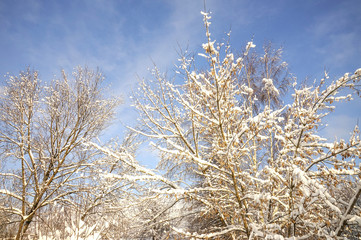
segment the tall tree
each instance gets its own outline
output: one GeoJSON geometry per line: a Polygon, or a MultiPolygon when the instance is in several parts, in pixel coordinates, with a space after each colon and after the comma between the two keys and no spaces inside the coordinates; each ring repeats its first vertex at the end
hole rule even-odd
{"type": "Polygon", "coordinates": [[[8,201],[0,207],[1,211],[13,216],[11,222],[15,222],[17,231],[15,239],[23,239],[30,224],[41,208],[53,203],[71,201],[71,195],[87,190],[86,174],[80,174],[92,165],[93,157],[93,151],[85,151],[82,142],[94,139],[107,127],[120,100],[105,96],[102,84],[104,78],[100,72],[79,67],[73,72],[71,80],[63,70],[62,76],[48,84],[42,84],[38,76],[38,72],[28,70],[21,72],[19,76],[10,76],[5,80],[5,84],[2,88],[0,100],[0,141],[2,149],[1,168],[0,178],[3,184],[0,188],[0,195],[8,201]]]}
{"type": "Polygon", "coordinates": [[[259,53],[255,51],[252,51],[248,53],[244,50],[241,55],[243,59],[243,70],[240,75],[240,83],[245,85],[253,89],[253,94],[260,100],[255,103],[259,104],[253,107],[256,112],[261,106],[260,105],[269,105],[269,107],[279,107],[283,105],[282,97],[288,92],[292,79],[292,77],[288,70],[288,64],[282,60],[283,48],[274,48],[271,42],[266,42],[263,47],[263,52],[259,53]],[[265,89],[265,81],[271,80],[277,91],[270,92],[265,89]]]}
{"type": "MultiPolygon", "coordinates": [[[[206,71],[197,69],[193,58],[182,57],[179,71],[184,80],[181,84],[170,81],[155,68],[154,80],[141,82],[139,92],[135,96],[135,105],[140,114],[140,125],[132,130],[150,139],[160,155],[160,163],[163,167],[163,175],[143,167],[129,157],[106,148],[96,147],[111,157],[118,159],[135,170],[132,176],[113,176],[116,178],[136,182],[158,182],[149,186],[150,191],[159,194],[170,195],[172,200],[181,198],[197,207],[198,219],[207,222],[203,225],[189,224],[181,228],[174,225],[169,227],[184,238],[213,239],[328,239],[347,234],[343,229],[350,221],[355,222],[360,218],[359,212],[355,211],[355,203],[359,195],[360,169],[356,164],[361,153],[361,144],[357,126],[348,141],[341,139],[335,141],[323,138],[319,130],[324,124],[324,117],[332,113],[334,101],[346,101],[357,95],[361,74],[361,68],[351,75],[347,74],[335,81],[330,83],[323,78],[318,86],[298,86],[295,81],[291,87],[292,99],[286,106],[275,100],[281,92],[273,78],[278,76],[269,71],[265,73],[259,86],[254,86],[246,81],[240,81],[247,73],[245,60],[254,44],[249,42],[243,55],[236,59],[228,46],[222,54],[222,44],[218,44],[210,37],[209,26],[209,13],[203,13],[207,40],[203,45],[204,53],[198,54],[209,62],[206,71]],[[351,200],[345,198],[343,193],[346,189],[352,196],[351,200]],[[350,90],[352,94],[346,95],[341,94],[344,89],[350,90]],[[261,106],[256,111],[254,106],[261,106]]],[[[270,62],[264,60],[264,64],[269,66],[270,62]]]]}

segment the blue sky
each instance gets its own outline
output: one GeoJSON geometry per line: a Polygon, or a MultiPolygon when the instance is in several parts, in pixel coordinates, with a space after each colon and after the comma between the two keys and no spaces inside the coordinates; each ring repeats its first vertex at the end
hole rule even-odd
{"type": "MultiPolygon", "coordinates": [[[[127,97],[131,88],[136,86],[137,76],[147,77],[149,68],[155,63],[164,71],[171,71],[176,62],[178,45],[195,52],[201,51],[201,44],[206,40],[200,11],[205,8],[202,0],[59,0],[0,0],[0,76],[8,72],[15,74],[29,66],[40,71],[41,77],[45,80],[60,72],[62,68],[71,71],[76,65],[86,65],[92,68],[98,67],[103,71],[115,94],[127,97]]],[[[325,68],[329,71],[331,79],[342,76],[344,72],[352,72],[361,66],[361,0],[305,0],[301,1],[283,0],[207,0],[207,10],[212,11],[212,23],[211,28],[212,36],[219,41],[226,37],[225,33],[232,29],[231,43],[235,50],[244,48],[245,44],[252,39],[259,49],[266,40],[271,40],[275,46],[284,46],[284,58],[289,64],[291,72],[302,81],[305,77],[321,79],[325,68]]],[[[360,99],[338,111],[330,123],[335,125],[326,133],[331,136],[349,131],[360,116],[360,99]]],[[[127,100],[121,110],[116,124],[121,122],[130,123],[134,117],[130,112],[127,100]]]]}

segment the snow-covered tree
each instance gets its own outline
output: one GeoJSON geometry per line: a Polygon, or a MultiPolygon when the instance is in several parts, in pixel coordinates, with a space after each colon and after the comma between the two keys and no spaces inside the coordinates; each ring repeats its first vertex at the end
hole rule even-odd
{"type": "Polygon", "coordinates": [[[92,181],[89,169],[96,159],[94,151],[84,149],[82,142],[95,139],[104,129],[108,125],[119,102],[118,99],[104,96],[104,90],[102,86],[103,78],[100,72],[78,67],[70,79],[63,70],[61,78],[44,84],[38,79],[38,72],[29,70],[21,72],[19,76],[8,76],[1,90],[0,103],[0,140],[1,148],[0,197],[1,201],[0,213],[7,216],[7,222],[16,228],[15,239],[22,239],[33,220],[41,210],[56,202],[72,205],[73,195],[89,190],[92,181]]]}
{"type": "Polygon", "coordinates": [[[140,112],[139,126],[132,128],[134,132],[148,138],[160,156],[159,171],[148,169],[138,164],[131,156],[94,145],[98,149],[127,166],[134,169],[133,175],[107,175],[115,179],[149,186],[149,191],[173,200],[180,199],[195,208],[192,216],[187,220],[190,224],[179,225],[168,223],[174,234],[179,234],[181,238],[204,239],[334,239],[339,236],[350,237],[351,231],[345,230],[348,225],[360,223],[361,215],[356,203],[361,191],[359,175],[361,171],[357,164],[361,151],[358,126],[347,140],[323,138],[320,129],[326,127],[324,118],[333,112],[335,102],[350,100],[357,95],[361,74],[361,68],[330,83],[326,76],[317,86],[300,86],[295,82],[289,87],[293,98],[284,104],[278,100],[282,90],[275,83],[275,74],[266,74],[261,78],[247,79],[247,57],[255,46],[252,41],[248,43],[242,56],[236,58],[229,45],[218,44],[210,36],[210,15],[203,12],[207,41],[202,46],[205,51],[197,56],[205,59],[209,66],[198,71],[196,59],[181,57],[177,73],[184,80],[170,80],[157,69],[153,70],[154,80],[140,82],[140,90],[134,95],[134,105],[140,112]],[[349,91],[348,95],[343,94],[345,90],[349,91]]]}
{"type": "MultiPolygon", "coordinates": [[[[243,49],[241,57],[243,58],[243,69],[240,75],[240,83],[245,84],[253,89],[254,93],[253,94],[260,100],[255,102],[255,104],[268,105],[271,107],[280,107],[283,103],[282,98],[288,90],[292,80],[292,77],[288,70],[288,64],[282,60],[283,49],[281,48],[275,49],[271,42],[266,42],[263,47],[263,53],[258,53],[257,51],[253,51],[246,53],[247,49],[243,49]],[[272,79],[273,85],[277,88],[277,92],[264,91],[263,79],[272,79]]],[[[255,112],[257,112],[260,106],[256,105],[253,107],[255,112]]]]}

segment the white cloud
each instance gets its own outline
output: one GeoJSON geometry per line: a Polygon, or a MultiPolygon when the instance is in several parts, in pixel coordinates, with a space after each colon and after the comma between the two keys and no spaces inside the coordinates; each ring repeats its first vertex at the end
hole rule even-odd
{"type": "Polygon", "coordinates": [[[202,5],[200,1],[189,1],[185,2],[181,1],[171,1],[171,7],[172,11],[168,18],[163,20],[166,22],[160,26],[156,35],[151,38],[138,42],[126,47],[130,47],[131,56],[126,57],[130,60],[125,63],[123,78],[121,81],[121,86],[132,84],[136,78],[136,75],[143,77],[148,76],[148,68],[153,68],[153,62],[164,71],[170,70],[174,64],[176,64],[178,45],[184,48],[189,47],[191,50],[197,47],[201,43],[203,39],[202,17],[199,13],[202,5]]]}

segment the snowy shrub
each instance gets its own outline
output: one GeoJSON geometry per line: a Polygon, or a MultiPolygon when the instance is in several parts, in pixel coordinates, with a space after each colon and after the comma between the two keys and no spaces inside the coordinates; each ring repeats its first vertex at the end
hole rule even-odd
{"type": "MultiPolygon", "coordinates": [[[[193,207],[192,211],[185,211],[183,220],[189,224],[175,224],[163,218],[164,208],[160,207],[153,221],[169,225],[170,229],[181,238],[198,239],[334,239],[339,236],[349,238],[358,234],[350,230],[351,225],[359,224],[360,210],[356,203],[361,191],[359,158],[361,151],[358,126],[347,140],[341,139],[332,140],[324,138],[319,129],[327,127],[324,120],[335,108],[334,102],[350,100],[357,95],[361,77],[359,69],[354,75],[347,74],[331,83],[327,76],[314,86],[300,86],[296,81],[289,87],[290,97],[285,103],[281,98],[285,87],[277,76],[270,71],[254,79],[249,58],[255,45],[250,41],[241,56],[235,57],[229,45],[215,43],[209,31],[209,13],[203,13],[207,40],[202,46],[205,52],[197,55],[207,61],[208,66],[198,70],[195,58],[181,57],[177,73],[180,78],[169,80],[157,69],[153,71],[154,79],[140,83],[139,90],[133,97],[135,107],[140,111],[139,126],[130,129],[149,140],[160,156],[159,171],[148,169],[138,164],[134,157],[126,154],[126,148],[119,152],[92,144],[110,157],[121,161],[123,165],[133,169],[133,174],[111,175],[119,181],[147,185],[151,196],[167,196],[171,199],[182,199],[193,207]]],[[[279,65],[273,65],[271,69],[287,66],[285,62],[277,61],[279,65]]],[[[266,53],[260,61],[266,61],[266,53]]]]}

